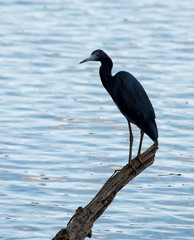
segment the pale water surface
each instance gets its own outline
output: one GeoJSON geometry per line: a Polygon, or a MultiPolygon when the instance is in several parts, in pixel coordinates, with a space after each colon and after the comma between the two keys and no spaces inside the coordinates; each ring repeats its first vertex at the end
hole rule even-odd
{"type": "MultiPolygon", "coordinates": [[[[120,70],[127,70],[136,76],[143,85],[152,101],[157,117],[160,147],[157,153],[154,164],[131,182],[118,194],[115,200],[93,227],[93,239],[142,240],[162,239],[177,240],[192,240],[194,236],[194,115],[194,0],[166,0],[161,1],[153,0],[117,0],[92,0],[58,0],[54,1],[48,0],[5,0],[0,2],[0,95],[1,101],[0,116],[0,185],[0,239],[8,240],[31,239],[51,239],[68,221],[78,206],[85,206],[94,196],[114,170],[126,164],[128,156],[128,132],[126,120],[120,113],[103,87],[98,76],[99,63],[95,62],[78,65],[80,61],[88,56],[94,50],[98,48],[104,49],[114,60],[114,73],[120,70]]],[[[139,131],[134,125],[134,157],[136,152],[139,139],[139,131]]],[[[149,138],[145,136],[143,150],[153,144],[149,138]]]]}

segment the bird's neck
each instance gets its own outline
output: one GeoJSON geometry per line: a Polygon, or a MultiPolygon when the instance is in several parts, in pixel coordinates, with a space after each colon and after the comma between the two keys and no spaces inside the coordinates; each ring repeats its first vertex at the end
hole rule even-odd
{"type": "Polygon", "coordinates": [[[111,73],[113,65],[112,61],[107,55],[106,59],[102,59],[101,64],[101,66],[99,72],[102,83],[107,90],[107,86],[108,82],[112,79],[112,73],[111,73]]]}

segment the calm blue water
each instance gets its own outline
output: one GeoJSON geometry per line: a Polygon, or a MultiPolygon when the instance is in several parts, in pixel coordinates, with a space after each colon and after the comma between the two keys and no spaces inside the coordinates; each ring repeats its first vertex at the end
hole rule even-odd
{"type": "MultiPolygon", "coordinates": [[[[51,239],[68,221],[78,206],[85,206],[95,195],[107,178],[111,176],[115,169],[126,164],[128,157],[128,131],[126,122],[102,86],[98,74],[99,63],[77,64],[83,59],[89,56],[94,49],[101,48],[111,56],[114,62],[113,74],[120,70],[127,70],[136,76],[144,86],[155,108],[160,138],[160,147],[157,153],[154,164],[131,182],[118,194],[115,200],[93,227],[93,239],[122,240],[127,239],[138,240],[164,239],[175,240],[192,240],[194,235],[194,113],[194,4],[192,0],[134,1],[120,0],[116,1],[88,0],[70,1],[66,0],[28,0],[24,1],[8,0],[0,2],[0,127],[0,239],[8,240],[31,239],[51,239]]],[[[134,125],[134,157],[137,149],[139,138],[139,131],[134,125]]],[[[143,151],[152,144],[150,138],[144,137],[143,151]]]]}

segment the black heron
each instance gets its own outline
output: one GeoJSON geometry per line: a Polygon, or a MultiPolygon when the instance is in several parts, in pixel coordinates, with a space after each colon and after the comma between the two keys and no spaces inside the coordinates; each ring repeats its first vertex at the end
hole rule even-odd
{"type": "Polygon", "coordinates": [[[89,61],[100,61],[101,65],[99,71],[100,77],[103,85],[110,95],[115,103],[118,107],[121,112],[126,118],[128,122],[130,139],[129,154],[129,163],[132,167],[132,155],[133,135],[131,125],[131,123],[135,124],[141,131],[140,137],[140,141],[138,151],[138,157],[140,156],[141,150],[144,133],[148,135],[153,141],[158,146],[158,133],[157,126],[155,120],[155,115],[153,107],[144,89],[137,79],[131,74],[125,71],[120,71],[113,76],[111,72],[113,65],[111,58],[102,50],[96,50],[88,57],[79,63],[83,63],[89,61]]]}

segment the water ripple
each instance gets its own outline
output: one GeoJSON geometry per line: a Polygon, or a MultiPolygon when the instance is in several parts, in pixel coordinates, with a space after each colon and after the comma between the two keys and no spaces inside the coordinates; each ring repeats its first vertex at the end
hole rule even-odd
{"type": "MultiPolygon", "coordinates": [[[[0,82],[1,117],[0,121],[1,143],[0,190],[1,204],[0,225],[1,237],[6,240],[33,239],[51,239],[56,232],[66,225],[78,206],[85,206],[93,197],[115,170],[126,164],[128,157],[128,134],[127,123],[103,88],[98,75],[99,63],[78,64],[81,60],[89,55],[94,49],[101,48],[108,52],[114,62],[114,73],[122,69],[129,71],[137,77],[143,85],[152,101],[156,112],[160,138],[160,147],[157,153],[154,165],[137,177],[121,191],[108,209],[93,227],[93,239],[145,239],[164,239],[189,240],[193,239],[193,208],[193,173],[194,169],[193,130],[194,123],[193,110],[194,40],[193,23],[194,1],[164,1],[160,3],[154,0],[144,1],[91,1],[86,0],[74,1],[40,1],[32,0],[26,1],[10,0],[0,2],[1,11],[0,20],[0,61],[1,65],[0,82]]],[[[134,125],[134,156],[137,151],[139,131],[134,125]]],[[[144,150],[152,144],[149,138],[145,137],[143,148],[144,150]]]]}

